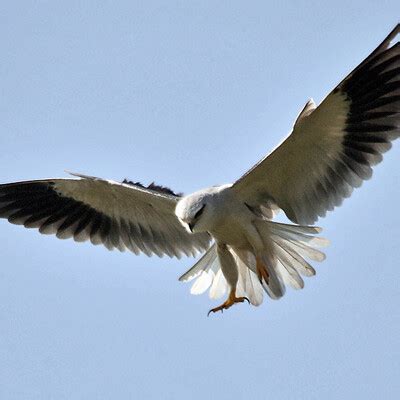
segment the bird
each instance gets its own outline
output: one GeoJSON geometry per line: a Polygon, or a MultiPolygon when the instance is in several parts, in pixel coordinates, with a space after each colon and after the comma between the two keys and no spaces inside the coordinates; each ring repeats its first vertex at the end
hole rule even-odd
{"type": "Polygon", "coordinates": [[[355,189],[372,176],[372,167],[381,162],[384,154],[400,135],[400,43],[396,38],[400,31],[399,23],[378,47],[334,88],[318,106],[310,99],[296,118],[291,132],[280,144],[234,183],[209,187],[187,195],[179,194],[166,187],[153,183],[147,186],[127,179],[119,182],[71,172],[71,177],[13,182],[0,185],[0,216],[11,223],[38,229],[41,234],[54,234],[61,239],[73,238],[77,242],[89,241],[95,245],[103,245],[108,249],[129,250],[136,254],[177,257],[202,255],[198,261],[178,279],[183,282],[194,281],[190,293],[197,294],[207,292],[214,299],[227,296],[222,304],[210,310],[208,314],[226,310],[238,303],[248,302],[255,307],[262,304],[265,292],[271,299],[280,299],[288,286],[299,289],[304,287],[303,277],[314,276],[316,272],[310,261],[322,262],[326,255],[320,250],[330,242],[319,236],[321,229],[315,225],[316,221],[340,205],[355,189]],[[285,223],[274,221],[277,212],[283,212],[289,221],[285,223]]]}

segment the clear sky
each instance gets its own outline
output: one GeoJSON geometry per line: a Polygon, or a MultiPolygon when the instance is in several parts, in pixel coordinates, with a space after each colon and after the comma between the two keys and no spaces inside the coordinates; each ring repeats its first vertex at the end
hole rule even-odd
{"type": "MultiPolygon", "coordinates": [[[[242,304],[220,315],[205,316],[214,304],[205,296],[190,296],[189,287],[176,279],[194,260],[160,259],[115,252],[85,244],[59,240],[0,221],[0,398],[9,400],[124,399],[400,399],[400,276],[399,261],[400,143],[396,143],[372,178],[341,207],[319,222],[332,244],[327,250],[327,261],[317,266],[317,276],[307,280],[304,291],[289,290],[281,301],[267,300],[258,308],[242,304]]],[[[0,149],[0,182],[66,175],[64,169],[117,180],[128,178],[148,183],[155,181],[186,193],[206,186],[233,181],[284,138],[308,97],[320,101],[343,77],[377,46],[400,19],[399,1],[273,1],[168,1],[3,1],[0,7],[0,149]]]]}

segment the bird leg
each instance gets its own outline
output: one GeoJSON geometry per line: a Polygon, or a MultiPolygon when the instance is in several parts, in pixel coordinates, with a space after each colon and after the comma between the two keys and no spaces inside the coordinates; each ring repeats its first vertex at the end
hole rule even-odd
{"type": "Polygon", "coordinates": [[[217,307],[212,309],[208,312],[208,316],[211,312],[215,313],[219,311],[223,312],[224,309],[228,309],[229,308],[236,303],[242,303],[246,301],[250,304],[249,298],[245,297],[236,297],[235,292],[236,292],[235,288],[232,288],[229,295],[227,300],[224,303],[217,307]]]}
{"type": "Polygon", "coordinates": [[[257,275],[260,282],[262,285],[262,281],[264,278],[265,283],[268,284],[269,280],[269,274],[265,265],[262,260],[258,257],[256,257],[256,265],[257,275]]]}

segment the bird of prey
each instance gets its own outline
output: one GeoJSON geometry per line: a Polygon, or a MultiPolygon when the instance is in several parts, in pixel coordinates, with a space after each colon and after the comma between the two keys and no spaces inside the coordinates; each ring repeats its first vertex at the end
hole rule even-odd
{"type": "Polygon", "coordinates": [[[317,219],[336,207],[367,179],[372,176],[372,167],[382,161],[382,154],[390,149],[392,141],[400,136],[400,43],[396,38],[400,31],[399,23],[382,43],[331,92],[318,106],[310,99],[295,120],[292,132],[281,144],[234,183],[210,187],[186,196],[179,195],[167,188],[153,184],[147,187],[130,181],[118,182],[77,174],[71,179],[49,179],[17,182],[0,185],[0,217],[7,218],[9,222],[39,229],[42,234],[54,234],[60,239],[72,238],[78,242],[90,240],[95,245],[102,244],[108,249],[129,250],[137,254],[178,257],[205,253],[192,268],[180,277],[181,282],[196,279],[190,291],[194,294],[204,293],[209,287],[211,299],[227,295],[226,301],[209,312],[221,311],[246,300],[256,307],[262,303],[264,290],[273,300],[284,296],[286,284],[298,289],[304,286],[302,276],[312,276],[316,272],[307,260],[322,261],[325,255],[316,248],[326,245],[327,241],[315,235],[321,230],[313,225],[317,219]],[[271,221],[279,209],[295,224],[286,224],[271,221]]]}

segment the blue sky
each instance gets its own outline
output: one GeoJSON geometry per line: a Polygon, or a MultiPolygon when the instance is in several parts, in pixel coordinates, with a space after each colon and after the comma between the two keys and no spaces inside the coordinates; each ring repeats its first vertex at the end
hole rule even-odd
{"type": "MultiPolygon", "coordinates": [[[[400,395],[400,313],[399,256],[400,146],[397,142],[371,179],[338,209],[319,222],[332,244],[327,250],[328,257],[302,291],[290,290],[278,303],[267,299],[259,309],[242,304],[221,315],[205,316],[213,304],[206,296],[190,296],[189,287],[176,279],[194,260],[160,259],[108,251],[100,247],[59,240],[0,221],[1,254],[0,283],[0,398],[5,399],[255,399],[398,399],[400,395]]],[[[399,1],[370,2],[158,1],[83,2],[79,1],[4,1],[0,7],[1,64],[0,129],[0,182],[62,176],[65,169],[118,180],[125,178],[164,184],[186,193],[209,185],[233,181],[283,139],[306,100],[312,97],[318,102],[354,67],[371,52],[400,19],[399,1]]]]}

